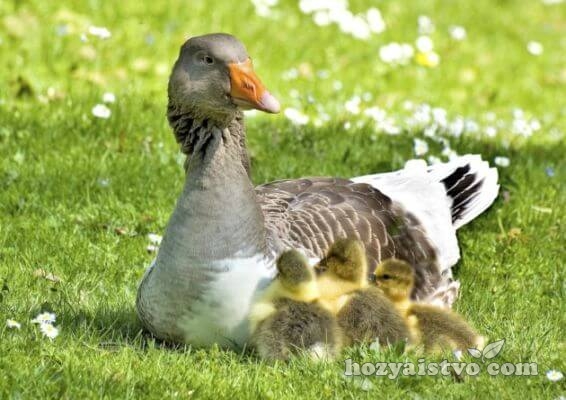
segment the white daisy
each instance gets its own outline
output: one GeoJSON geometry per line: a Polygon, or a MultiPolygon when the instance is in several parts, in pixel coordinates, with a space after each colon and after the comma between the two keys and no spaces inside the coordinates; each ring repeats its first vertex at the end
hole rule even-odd
{"type": "Polygon", "coordinates": [[[330,17],[330,13],[326,10],[320,10],[313,13],[313,20],[316,25],[321,26],[325,26],[329,25],[333,22],[332,21],[330,17]]]}
{"type": "Polygon", "coordinates": [[[21,327],[21,324],[18,322],[12,319],[8,319],[7,318],[6,323],[7,328],[14,329],[18,329],[18,331],[21,327]]]}
{"type": "Polygon", "coordinates": [[[456,360],[460,361],[462,358],[462,354],[463,354],[461,350],[457,349],[453,351],[454,356],[456,360]]]}
{"type": "Polygon", "coordinates": [[[415,45],[418,51],[423,53],[427,53],[431,52],[434,48],[434,44],[432,40],[429,36],[423,35],[424,36],[419,36],[416,40],[415,45]]]}
{"type": "Polygon", "coordinates": [[[108,119],[111,115],[111,111],[106,105],[102,104],[98,104],[93,107],[91,111],[94,116],[98,118],[104,119],[108,119]]]}
{"type": "Polygon", "coordinates": [[[380,352],[381,348],[380,344],[378,339],[377,339],[371,343],[369,347],[370,350],[376,352],[376,353],[380,352]]]}
{"type": "Polygon", "coordinates": [[[432,21],[428,16],[422,15],[418,17],[418,30],[419,34],[426,35],[431,34],[435,29],[434,25],[432,21]]]}
{"type": "Polygon", "coordinates": [[[151,244],[155,245],[159,245],[160,244],[162,240],[162,236],[159,235],[154,233],[149,233],[147,236],[151,244]]]}
{"type": "Polygon", "coordinates": [[[58,328],[48,323],[42,323],[44,324],[40,324],[40,329],[44,336],[45,336],[53,340],[54,338],[58,336],[59,332],[58,328]]]}
{"type": "Polygon", "coordinates": [[[384,121],[386,117],[386,111],[376,106],[374,106],[368,108],[364,110],[364,115],[365,115],[373,119],[374,121],[379,122],[384,121]]]}
{"type": "Polygon", "coordinates": [[[419,157],[424,155],[429,152],[429,147],[427,142],[423,140],[416,138],[414,140],[414,152],[417,157],[419,157]]]}
{"type": "Polygon", "coordinates": [[[105,27],[90,26],[88,29],[88,33],[93,36],[95,36],[101,39],[107,39],[111,37],[111,32],[105,27]]]}
{"type": "Polygon", "coordinates": [[[428,157],[427,160],[430,165],[434,165],[438,164],[442,162],[440,158],[431,155],[431,156],[428,157]]]}
{"type": "Polygon", "coordinates": [[[467,35],[466,29],[464,27],[460,26],[451,26],[449,29],[450,36],[455,40],[457,41],[461,41],[465,39],[466,39],[467,35]]]}
{"type": "Polygon", "coordinates": [[[104,93],[102,98],[104,103],[114,103],[116,100],[116,98],[114,94],[110,92],[105,92],[107,93],[104,93]]]}
{"type": "Polygon", "coordinates": [[[543,53],[544,49],[542,44],[538,42],[534,41],[530,41],[527,45],[527,49],[529,53],[535,56],[539,56],[543,53]]]}
{"type": "Polygon", "coordinates": [[[356,115],[360,113],[360,109],[361,99],[359,96],[355,96],[350,99],[350,100],[346,101],[345,106],[346,111],[347,111],[352,114],[356,115]]]}
{"type": "Polygon", "coordinates": [[[509,166],[510,164],[510,159],[507,157],[502,156],[498,156],[494,158],[494,162],[496,165],[504,168],[509,166]]]}
{"type": "Polygon", "coordinates": [[[497,132],[497,128],[493,126],[486,126],[485,129],[485,135],[492,138],[496,136],[497,132]]]}
{"type": "Polygon", "coordinates": [[[414,54],[414,50],[412,46],[406,43],[401,44],[399,43],[393,42],[380,47],[379,52],[380,59],[384,62],[390,64],[394,64],[405,65],[409,63],[414,54]]]}
{"type": "Polygon", "coordinates": [[[546,374],[547,379],[551,381],[552,382],[557,382],[563,379],[563,373],[559,371],[555,370],[548,370],[546,374]]]}
{"type": "Polygon", "coordinates": [[[32,323],[43,324],[49,324],[54,323],[56,319],[56,315],[53,313],[47,312],[43,312],[38,315],[33,319],[31,321],[32,323]]]}
{"type": "Polygon", "coordinates": [[[304,125],[308,124],[309,120],[309,117],[305,114],[298,110],[294,108],[289,107],[284,110],[284,116],[292,122],[293,124],[298,125],[304,125]]]}
{"type": "Polygon", "coordinates": [[[386,24],[379,9],[373,7],[366,10],[366,17],[369,28],[373,33],[378,34],[383,32],[386,28],[386,24]]]}

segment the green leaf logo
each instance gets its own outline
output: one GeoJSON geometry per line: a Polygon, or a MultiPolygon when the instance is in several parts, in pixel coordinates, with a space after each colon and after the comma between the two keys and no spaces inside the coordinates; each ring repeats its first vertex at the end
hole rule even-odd
{"type": "Polygon", "coordinates": [[[483,350],[483,357],[487,359],[491,359],[497,356],[501,351],[505,343],[505,339],[501,339],[501,340],[491,343],[485,346],[483,350]]]}
{"type": "Polygon", "coordinates": [[[481,358],[482,354],[483,353],[479,350],[475,348],[470,348],[469,347],[468,352],[472,357],[477,358],[481,358]]]}

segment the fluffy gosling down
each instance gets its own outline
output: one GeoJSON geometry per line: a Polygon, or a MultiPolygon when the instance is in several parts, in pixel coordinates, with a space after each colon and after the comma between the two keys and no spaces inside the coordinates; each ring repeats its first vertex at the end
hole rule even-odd
{"type": "Polygon", "coordinates": [[[341,347],[341,336],[337,322],[333,315],[318,303],[319,293],[313,269],[309,266],[306,258],[296,250],[290,250],[283,253],[276,262],[278,274],[260,299],[252,308],[250,316],[250,324],[252,332],[251,341],[261,358],[271,361],[280,360],[288,360],[294,354],[306,353],[315,360],[335,358],[341,347]]]}
{"type": "Polygon", "coordinates": [[[340,328],[345,336],[345,344],[366,343],[378,340],[381,345],[387,345],[407,340],[409,336],[409,330],[402,317],[393,304],[380,290],[374,287],[369,287],[367,280],[367,259],[362,243],[356,240],[346,239],[340,239],[332,245],[326,257],[315,267],[321,271],[318,281],[322,304],[328,309],[335,314],[340,328]]]}
{"type": "Polygon", "coordinates": [[[414,283],[414,272],[410,265],[402,260],[390,259],[379,264],[375,272],[376,284],[394,304],[406,321],[415,344],[423,346],[425,352],[435,352],[449,350],[460,350],[464,351],[469,348],[483,348],[485,339],[476,333],[470,325],[460,316],[451,310],[426,304],[415,303],[410,300],[410,296],[414,283]]]}

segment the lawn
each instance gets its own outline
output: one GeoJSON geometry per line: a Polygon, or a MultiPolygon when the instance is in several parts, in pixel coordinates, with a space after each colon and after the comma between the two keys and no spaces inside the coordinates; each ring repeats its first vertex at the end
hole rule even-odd
{"type": "Polygon", "coordinates": [[[267,8],[247,2],[204,1],[3,0],[0,4],[0,315],[0,399],[79,398],[317,398],[560,398],[566,394],[565,379],[554,382],[546,376],[548,370],[566,371],[566,309],[564,205],[566,201],[566,3],[558,0],[388,1],[351,0],[349,7],[355,13],[364,13],[375,2],[383,17],[386,29],[363,40],[345,31],[349,26],[323,25],[325,16],[302,12],[296,1],[286,0],[267,8]],[[137,284],[154,255],[147,234],[162,234],[183,183],[183,160],[165,118],[167,75],[185,38],[214,31],[232,32],[246,44],[259,75],[286,112],[273,116],[250,113],[247,123],[254,182],[311,175],[353,176],[396,169],[417,155],[434,162],[454,154],[478,153],[499,166],[501,193],[490,210],[458,233],[463,256],[455,271],[463,286],[455,308],[492,340],[506,339],[499,363],[537,362],[538,376],[492,377],[485,373],[458,381],[451,376],[402,376],[394,378],[345,379],[343,360],[417,362],[417,357],[389,350],[380,353],[364,347],[350,349],[334,363],[312,364],[301,358],[287,364],[266,365],[249,354],[164,346],[143,332],[133,309],[137,284]],[[59,335],[51,340],[31,320],[43,311],[55,312],[59,335]],[[415,54],[408,58],[408,46],[386,46],[393,42],[410,44],[415,54]],[[8,327],[7,319],[19,322],[22,327],[8,327]]]}

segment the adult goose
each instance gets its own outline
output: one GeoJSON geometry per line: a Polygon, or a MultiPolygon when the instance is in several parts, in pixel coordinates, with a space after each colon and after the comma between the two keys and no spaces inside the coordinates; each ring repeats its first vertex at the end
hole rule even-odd
{"type": "Polygon", "coordinates": [[[158,338],[205,347],[216,343],[221,346],[237,348],[245,344],[249,335],[247,316],[251,303],[274,276],[274,260],[286,248],[299,249],[314,261],[322,256],[335,239],[347,237],[362,239],[373,270],[378,261],[394,256],[407,261],[414,267],[416,278],[412,298],[425,302],[438,302],[451,306],[460,285],[452,279],[451,268],[460,257],[455,230],[477,216],[491,204],[498,193],[497,172],[478,156],[464,156],[449,163],[427,168],[406,168],[396,172],[345,179],[337,178],[309,178],[279,181],[255,187],[250,180],[248,156],[242,110],[252,108],[271,113],[279,112],[279,103],[265,88],[253,70],[252,63],[242,43],[229,34],[210,34],[190,39],[182,46],[169,80],[167,117],[183,152],[187,155],[185,184],[169,222],[157,256],[146,272],[138,289],[137,312],[144,326],[158,338]]]}

